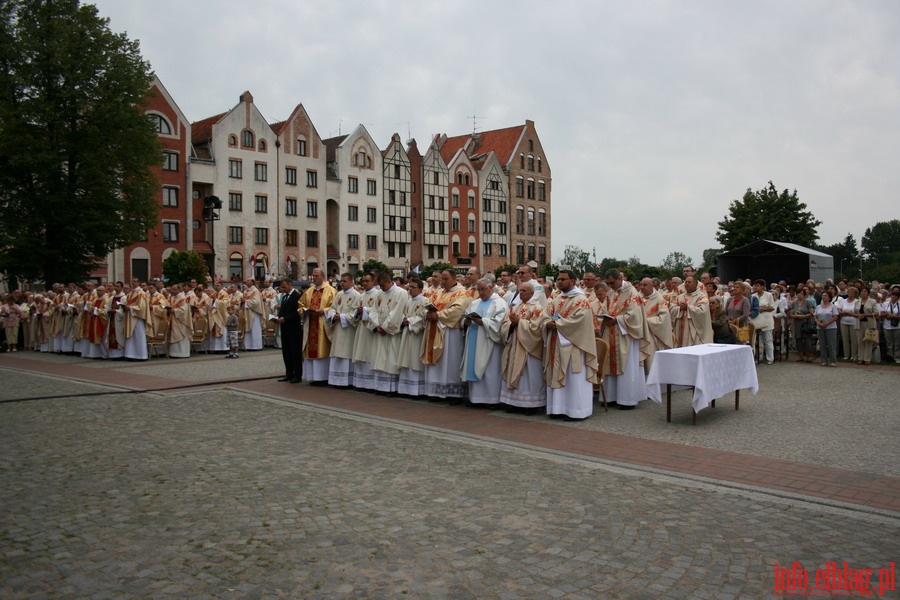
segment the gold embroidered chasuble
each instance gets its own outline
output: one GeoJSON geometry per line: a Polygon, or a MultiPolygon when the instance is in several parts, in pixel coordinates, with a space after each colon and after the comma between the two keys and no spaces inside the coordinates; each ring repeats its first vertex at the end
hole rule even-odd
{"type": "Polygon", "coordinates": [[[303,350],[302,356],[306,359],[321,359],[330,357],[331,347],[330,329],[325,327],[325,317],[309,312],[311,310],[321,310],[326,311],[332,306],[337,292],[327,281],[319,288],[311,286],[305,290],[298,303],[298,310],[302,316],[304,329],[303,350]]]}
{"type": "Polygon", "coordinates": [[[502,339],[506,340],[501,360],[502,376],[507,383],[508,389],[517,389],[519,380],[524,372],[528,357],[532,356],[543,361],[544,344],[542,324],[548,319],[543,308],[533,296],[527,303],[523,302],[511,307],[501,326],[500,334],[502,339]],[[514,326],[510,320],[510,314],[519,318],[518,323],[514,326]]]}
{"type": "Polygon", "coordinates": [[[431,299],[431,303],[437,308],[438,321],[426,321],[426,325],[421,355],[423,365],[435,365],[439,363],[443,355],[444,347],[444,328],[458,329],[463,315],[471,300],[466,289],[457,283],[449,290],[442,290],[431,299]]]}
{"type": "Polygon", "coordinates": [[[548,302],[545,312],[547,319],[544,323],[546,344],[544,354],[544,378],[549,388],[565,388],[567,370],[570,366],[573,373],[581,373],[583,368],[580,354],[584,354],[584,366],[587,370],[586,380],[592,383],[597,383],[598,364],[592,314],[589,303],[583,293],[577,289],[567,294],[561,294],[548,302]],[[552,319],[556,324],[557,330],[547,330],[546,325],[552,319]]]}
{"type": "Polygon", "coordinates": [[[624,280],[619,290],[609,290],[605,308],[608,315],[616,318],[616,322],[602,328],[602,338],[608,342],[609,348],[604,366],[604,373],[611,375],[623,375],[628,357],[632,339],[642,340],[644,333],[644,321],[643,306],[640,294],[629,282],[624,280]],[[626,329],[623,335],[621,325],[626,329]]]}

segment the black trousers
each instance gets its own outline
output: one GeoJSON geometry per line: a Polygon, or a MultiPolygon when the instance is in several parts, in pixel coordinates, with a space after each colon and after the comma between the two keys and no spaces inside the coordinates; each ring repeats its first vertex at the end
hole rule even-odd
{"type": "Polygon", "coordinates": [[[285,369],[285,376],[291,379],[302,379],[302,342],[302,328],[295,331],[282,331],[281,339],[282,345],[282,352],[285,369]]]}

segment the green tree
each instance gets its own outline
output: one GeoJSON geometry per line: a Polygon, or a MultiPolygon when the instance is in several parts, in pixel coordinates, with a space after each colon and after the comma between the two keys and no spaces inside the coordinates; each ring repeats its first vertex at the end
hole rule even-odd
{"type": "Polygon", "coordinates": [[[862,246],[868,256],[880,260],[892,253],[900,252],[900,220],[895,219],[890,221],[877,223],[872,227],[866,229],[861,241],[862,246]]]}
{"type": "Polygon", "coordinates": [[[682,276],[684,267],[687,266],[694,266],[691,258],[683,253],[675,251],[666,256],[660,265],[660,270],[665,277],[682,276]]]}
{"type": "Polygon", "coordinates": [[[849,232],[843,242],[834,244],[828,246],[820,247],[821,251],[832,256],[835,271],[837,271],[841,277],[844,277],[844,268],[848,262],[851,268],[848,272],[852,271],[852,262],[859,257],[859,253],[855,239],[849,232]]]}
{"type": "Polygon", "coordinates": [[[563,257],[559,264],[564,265],[571,269],[580,277],[587,270],[596,268],[594,264],[590,261],[590,253],[575,245],[567,245],[564,250],[563,257]]]}
{"type": "Polygon", "coordinates": [[[376,273],[381,272],[392,273],[385,264],[375,259],[369,259],[362,264],[359,269],[359,275],[361,276],[367,273],[374,272],[376,273]]]}
{"type": "Polygon", "coordinates": [[[153,126],[142,111],[153,78],[148,65],[140,56],[138,43],[108,29],[108,20],[100,18],[94,5],[81,6],[77,0],[0,0],[0,137],[0,271],[27,279],[42,278],[46,281],[72,280],[84,276],[113,250],[141,239],[157,223],[158,205],[155,196],[159,185],[149,169],[163,159],[153,126]]]}
{"type": "MultiPolygon", "coordinates": [[[[559,274],[560,265],[558,265],[547,263],[549,264],[542,265],[538,271],[537,275],[541,277],[552,277],[556,278],[559,274]]],[[[576,270],[576,275],[580,276],[577,271],[576,270]]]]}
{"type": "Polygon", "coordinates": [[[702,262],[703,260],[702,269],[713,272],[712,271],[717,268],[717,263],[718,257],[725,251],[720,248],[711,248],[703,251],[702,256],[702,262]]]}
{"type": "Polygon", "coordinates": [[[192,250],[175,252],[163,261],[162,265],[164,278],[171,283],[183,283],[195,279],[199,282],[205,281],[208,275],[208,266],[203,256],[192,250]]]}
{"type": "Polygon", "coordinates": [[[621,260],[614,257],[606,257],[601,261],[599,270],[602,271],[599,275],[603,276],[607,270],[615,268],[622,271],[628,267],[628,260],[621,260]]]}
{"type": "Polygon", "coordinates": [[[455,269],[452,264],[445,262],[435,262],[428,266],[423,269],[421,276],[424,279],[431,276],[434,272],[441,272],[445,270],[450,270],[455,272],[455,269]]]}
{"type": "Polygon", "coordinates": [[[716,239],[727,252],[761,239],[792,243],[811,248],[818,240],[817,227],[821,224],[798,198],[796,189],[790,194],[786,189],[779,194],[773,183],[769,180],[768,187],[754,192],[749,187],[741,200],[735,200],[731,202],[728,215],[718,223],[716,239]]]}

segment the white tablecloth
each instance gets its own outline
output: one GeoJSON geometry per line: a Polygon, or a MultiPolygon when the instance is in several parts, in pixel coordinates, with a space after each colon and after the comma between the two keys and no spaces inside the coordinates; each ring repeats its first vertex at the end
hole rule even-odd
{"type": "Polygon", "coordinates": [[[694,387],[693,408],[696,413],[709,406],[710,402],[736,390],[749,389],[755,395],[759,388],[754,360],[751,348],[745,345],[706,344],[656,352],[647,380],[648,397],[661,404],[664,384],[674,384],[694,387]]]}

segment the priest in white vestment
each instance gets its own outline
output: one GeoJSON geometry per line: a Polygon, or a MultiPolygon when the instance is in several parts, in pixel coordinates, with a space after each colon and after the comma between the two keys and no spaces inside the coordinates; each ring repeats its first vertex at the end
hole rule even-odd
{"type": "Polygon", "coordinates": [[[149,299],[141,287],[137,286],[131,289],[126,298],[124,312],[124,354],[126,359],[135,361],[148,359],[147,332],[147,320],[150,316],[149,299]]]}
{"type": "Polygon", "coordinates": [[[450,403],[460,403],[467,395],[467,386],[460,376],[460,367],[463,350],[463,341],[460,327],[463,315],[470,301],[467,290],[457,282],[453,270],[444,270],[441,275],[441,289],[434,296],[431,303],[433,307],[426,315],[426,327],[423,341],[421,359],[425,367],[427,395],[433,398],[451,398],[450,403]]]}
{"type": "Polygon", "coordinates": [[[374,375],[376,391],[384,393],[394,393],[398,392],[400,346],[404,313],[409,297],[408,292],[394,283],[388,273],[382,272],[377,275],[377,283],[381,290],[375,310],[370,313],[370,326],[376,335],[373,342],[371,367],[374,375]]]}
{"type": "Polygon", "coordinates": [[[667,350],[673,348],[673,327],[668,304],[661,292],[654,287],[652,279],[644,277],[640,283],[640,288],[644,306],[644,335],[641,350],[645,373],[649,373],[655,353],[661,350],[667,350]]]}
{"type": "Polygon", "coordinates": [[[188,358],[190,354],[190,342],[192,334],[191,305],[187,293],[190,284],[185,284],[176,294],[170,298],[169,315],[169,334],[168,357],[173,358],[188,358]]]}
{"type": "Polygon", "coordinates": [[[211,303],[209,309],[209,318],[208,322],[209,334],[209,350],[218,353],[229,352],[229,345],[226,324],[226,320],[228,316],[228,309],[231,305],[231,297],[226,288],[225,289],[219,281],[214,284],[214,290],[211,296],[211,303]]]}
{"type": "Polygon", "coordinates": [[[639,293],[623,276],[619,270],[611,269],[606,272],[605,281],[608,287],[607,300],[600,313],[602,338],[610,345],[604,366],[605,387],[610,404],[624,410],[632,409],[642,400],[647,398],[645,374],[641,365],[640,345],[644,334],[644,320],[643,305],[639,293]]]}
{"type": "Polygon", "coordinates": [[[684,282],[685,293],[678,296],[674,305],[670,304],[673,316],[674,338],[674,347],[684,347],[709,343],[713,343],[713,335],[710,314],[708,296],[705,290],[699,286],[693,277],[687,277],[684,282]]]}
{"type": "Polygon", "coordinates": [[[348,273],[344,273],[340,280],[340,290],[336,295],[332,304],[326,312],[326,326],[330,328],[331,351],[328,375],[328,383],[333,386],[346,387],[353,385],[353,353],[356,330],[355,314],[360,304],[361,294],[355,289],[352,276],[348,273]]]}
{"type": "Polygon", "coordinates": [[[500,401],[512,407],[522,409],[528,414],[533,414],[536,410],[546,406],[547,392],[542,365],[544,345],[542,325],[547,318],[543,308],[534,298],[534,288],[533,281],[519,284],[518,291],[521,302],[509,310],[501,328],[501,336],[505,343],[501,359],[502,377],[500,401]]]}
{"type": "Polygon", "coordinates": [[[426,392],[424,373],[424,368],[420,357],[427,310],[428,299],[424,296],[422,280],[417,277],[409,277],[408,286],[409,299],[404,310],[404,317],[401,325],[402,331],[399,354],[398,393],[414,397],[424,396],[426,392]]]}
{"type": "Polygon", "coordinates": [[[123,359],[125,356],[125,321],[124,314],[125,310],[126,298],[123,284],[120,281],[114,284],[114,291],[109,300],[108,307],[109,320],[107,329],[105,342],[108,350],[108,358],[113,359],[123,359]]]}
{"type": "Polygon", "coordinates": [[[375,378],[371,366],[372,357],[374,350],[374,330],[369,327],[370,314],[375,311],[381,290],[376,284],[374,274],[367,273],[362,276],[361,280],[363,291],[354,317],[356,329],[353,350],[353,386],[359,389],[375,390],[375,378]]]}
{"type": "Polygon", "coordinates": [[[545,312],[547,319],[543,325],[545,341],[544,372],[547,389],[547,413],[552,418],[563,418],[567,420],[582,420],[591,416],[593,407],[593,384],[598,382],[598,365],[591,308],[582,290],[575,287],[575,276],[571,270],[564,269],[559,272],[556,282],[560,295],[548,302],[545,312]]]}
{"type": "Polygon", "coordinates": [[[243,291],[244,323],[244,349],[249,350],[260,350],[263,346],[263,340],[262,333],[268,316],[264,299],[255,284],[255,280],[251,278],[246,281],[247,288],[243,291]]]}
{"type": "Polygon", "coordinates": [[[485,405],[492,407],[500,407],[501,377],[501,358],[503,346],[501,335],[501,327],[508,311],[508,307],[505,301],[493,292],[493,283],[487,277],[477,280],[476,288],[479,298],[471,302],[467,309],[463,323],[465,335],[461,374],[462,379],[468,383],[468,405],[485,405]]]}

